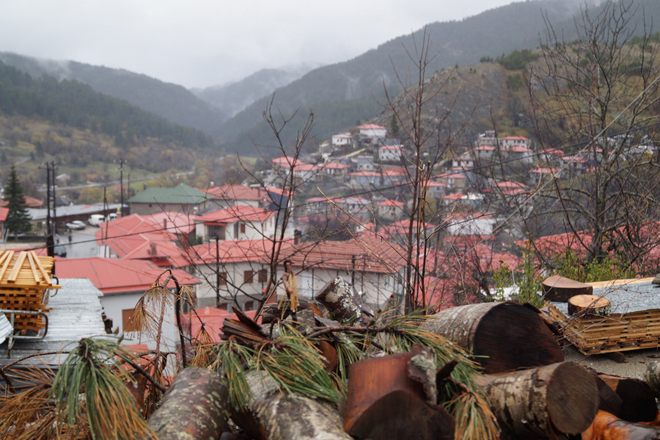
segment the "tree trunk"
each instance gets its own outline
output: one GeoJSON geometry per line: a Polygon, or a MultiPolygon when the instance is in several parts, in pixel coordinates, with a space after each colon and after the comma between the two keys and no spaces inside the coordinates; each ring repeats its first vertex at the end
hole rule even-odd
{"type": "Polygon", "coordinates": [[[501,427],[520,437],[545,438],[552,435],[571,434],[579,434],[590,426],[598,410],[599,396],[595,380],[587,370],[578,364],[570,362],[563,362],[537,368],[507,373],[477,376],[477,382],[484,387],[494,413],[501,427]]]}
{"type": "Polygon", "coordinates": [[[648,422],[654,420],[657,413],[657,409],[654,390],[651,387],[642,381],[637,379],[610,375],[599,373],[598,375],[622,400],[621,410],[617,417],[630,422],[648,422]]]}
{"type": "Polygon", "coordinates": [[[375,440],[436,439],[453,440],[454,436],[455,420],[442,408],[437,406],[436,370],[435,361],[427,352],[410,352],[368,359],[353,363],[350,367],[348,396],[345,413],[344,429],[354,437],[375,440]]]}
{"type": "Polygon", "coordinates": [[[353,440],[343,429],[342,419],[337,408],[332,404],[318,400],[313,400],[300,395],[290,395],[281,391],[275,381],[265,371],[248,372],[247,379],[252,396],[247,408],[242,411],[232,413],[232,419],[248,433],[253,439],[274,440],[353,440]]]}
{"type": "Polygon", "coordinates": [[[486,374],[491,374],[551,364],[563,361],[564,356],[553,335],[539,316],[532,310],[517,303],[505,302],[503,303],[486,303],[450,308],[436,314],[423,325],[423,329],[443,336],[461,347],[469,353],[475,356],[475,360],[481,364],[486,374]]]}
{"type": "Polygon", "coordinates": [[[191,367],[183,370],[177,375],[175,381],[165,393],[162,404],[150,417],[148,424],[156,433],[160,440],[205,440],[211,438],[219,438],[227,426],[228,403],[228,390],[226,382],[218,373],[204,369],[191,367]]]}
{"type": "Polygon", "coordinates": [[[576,315],[580,317],[585,317],[606,316],[610,314],[611,308],[610,301],[605,298],[593,295],[575,295],[568,300],[568,311],[569,315],[576,315]]]}
{"type": "Polygon", "coordinates": [[[622,420],[607,412],[603,411],[598,411],[597,415],[589,428],[582,433],[582,440],[656,440],[660,439],[660,430],[654,427],[630,422],[622,420]]]}

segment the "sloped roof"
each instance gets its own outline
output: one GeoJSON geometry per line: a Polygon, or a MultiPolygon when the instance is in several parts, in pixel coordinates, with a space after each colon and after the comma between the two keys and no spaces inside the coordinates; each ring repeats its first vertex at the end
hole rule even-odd
{"type": "Polygon", "coordinates": [[[236,200],[259,201],[263,198],[263,195],[258,188],[252,188],[241,185],[229,185],[227,184],[219,187],[213,187],[206,190],[204,192],[212,197],[212,199],[229,200],[236,200]]]}
{"type": "MultiPolygon", "coordinates": [[[[25,206],[26,206],[30,208],[38,208],[43,206],[44,202],[41,200],[28,196],[24,196],[25,200],[25,206]]],[[[8,201],[1,199],[0,200],[0,206],[3,207],[8,205],[8,201]]]]}
{"type": "Polygon", "coordinates": [[[145,203],[168,204],[194,205],[202,203],[211,197],[203,192],[182,183],[173,188],[149,188],[129,199],[127,203],[145,203]]]}
{"type": "Polygon", "coordinates": [[[379,203],[379,206],[385,206],[400,207],[404,205],[404,203],[399,201],[393,200],[386,200],[384,201],[379,203]]]}
{"type": "MultiPolygon", "coordinates": [[[[214,343],[218,343],[222,342],[220,336],[222,333],[222,327],[225,319],[238,319],[237,315],[228,311],[210,307],[206,307],[181,315],[182,327],[186,330],[191,337],[195,337],[201,331],[202,324],[214,343]]],[[[243,312],[249,318],[254,319],[256,314],[256,310],[243,312]]],[[[261,315],[257,321],[257,323],[261,323],[261,315]]]]}
{"type": "Polygon", "coordinates": [[[294,246],[282,251],[280,261],[290,260],[294,266],[306,269],[317,268],[352,271],[352,257],[361,258],[356,262],[360,271],[389,274],[396,272],[405,264],[403,257],[404,253],[402,248],[396,244],[392,244],[380,239],[363,236],[361,238],[344,241],[323,241],[316,243],[306,243],[294,246]]]}
{"type": "Polygon", "coordinates": [[[7,218],[9,211],[9,209],[4,207],[0,207],[0,222],[5,222],[7,218]]]}
{"type": "Polygon", "coordinates": [[[209,222],[226,223],[224,224],[233,223],[238,221],[249,222],[262,222],[275,215],[275,212],[261,208],[257,208],[250,206],[239,205],[204,214],[197,217],[195,221],[204,223],[209,222]]]}
{"type": "Polygon", "coordinates": [[[367,124],[359,126],[358,125],[357,129],[362,130],[385,130],[385,127],[380,126],[375,124],[367,124]]]}
{"type": "MultiPolygon", "coordinates": [[[[254,262],[267,263],[270,257],[273,241],[264,239],[256,240],[235,240],[219,241],[217,244],[219,258],[218,259],[219,264],[233,263],[238,262],[254,262]]],[[[195,264],[215,264],[216,260],[216,242],[211,242],[191,247],[191,257],[195,264]]],[[[282,244],[282,249],[286,248],[291,245],[292,240],[285,240],[282,244]]]]}
{"type": "MultiPolygon", "coordinates": [[[[163,273],[163,269],[148,261],[137,260],[108,259],[104,258],[95,257],[91,258],[71,259],[58,259],[56,269],[59,279],[74,278],[88,278],[104,295],[134,293],[142,293],[148,289],[158,276],[163,273]]],[[[198,279],[182,270],[175,269],[171,271],[181,285],[201,284],[198,279]]]]}

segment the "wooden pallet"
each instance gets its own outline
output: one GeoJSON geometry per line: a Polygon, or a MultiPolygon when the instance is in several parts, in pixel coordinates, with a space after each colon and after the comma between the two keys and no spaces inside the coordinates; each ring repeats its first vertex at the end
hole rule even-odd
{"type": "MultiPolygon", "coordinates": [[[[61,288],[52,282],[51,275],[54,262],[53,257],[40,257],[30,251],[6,251],[0,255],[0,310],[17,310],[47,313],[48,290],[61,288]]],[[[34,332],[38,332],[47,326],[47,321],[43,316],[36,314],[14,314],[14,328],[19,334],[24,335],[34,332]]],[[[8,319],[10,314],[6,314],[8,319]]]]}
{"type": "Polygon", "coordinates": [[[653,309],[621,314],[613,314],[602,317],[567,317],[560,311],[552,305],[548,305],[550,319],[556,324],[567,340],[577,347],[582,354],[589,355],[660,347],[660,309],[653,309]]]}

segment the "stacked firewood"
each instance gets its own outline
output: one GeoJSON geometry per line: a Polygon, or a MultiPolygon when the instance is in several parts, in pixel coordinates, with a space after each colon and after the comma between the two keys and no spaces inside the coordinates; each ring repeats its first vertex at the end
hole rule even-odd
{"type": "Polygon", "coordinates": [[[660,439],[660,432],[653,425],[656,418],[655,391],[643,381],[603,375],[572,362],[566,362],[553,332],[534,307],[508,302],[478,304],[452,308],[431,316],[416,315],[399,316],[394,308],[373,313],[347,282],[339,278],[331,282],[316,296],[317,304],[298,298],[292,288],[289,297],[264,309],[260,324],[237,312],[238,319],[225,321],[222,338],[226,341],[218,346],[196,346],[197,355],[170,386],[159,409],[149,418],[149,425],[161,439],[378,439],[570,439],[660,439]],[[195,360],[214,358],[210,365],[195,360]]]}

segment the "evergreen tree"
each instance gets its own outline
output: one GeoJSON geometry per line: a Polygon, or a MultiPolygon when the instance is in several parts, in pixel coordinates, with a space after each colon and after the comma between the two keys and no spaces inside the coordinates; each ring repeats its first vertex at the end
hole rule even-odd
{"type": "Polygon", "coordinates": [[[4,198],[8,203],[7,207],[9,211],[5,225],[8,233],[16,235],[20,233],[30,232],[31,228],[30,217],[27,211],[25,198],[14,165],[12,165],[7,183],[4,189],[4,198]]]}

